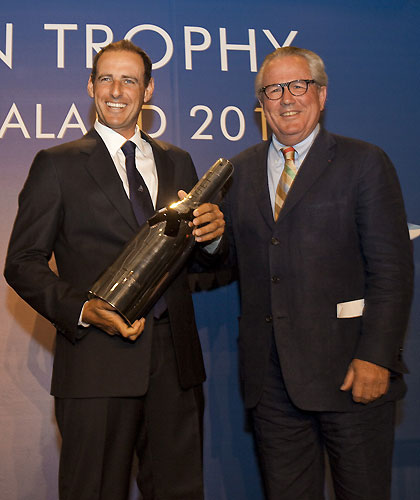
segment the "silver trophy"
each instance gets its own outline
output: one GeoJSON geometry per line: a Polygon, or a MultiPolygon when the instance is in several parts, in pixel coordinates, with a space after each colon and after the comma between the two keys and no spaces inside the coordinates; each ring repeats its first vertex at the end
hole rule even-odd
{"type": "Polygon", "coordinates": [[[142,225],[138,233],[130,240],[114,263],[105,270],[89,291],[90,298],[97,297],[107,302],[130,324],[147,314],[163,293],[184,264],[195,243],[190,224],[193,218],[192,212],[203,203],[211,201],[222,188],[233,173],[233,166],[228,160],[221,158],[209,169],[184,199],[158,211],[142,225]]]}

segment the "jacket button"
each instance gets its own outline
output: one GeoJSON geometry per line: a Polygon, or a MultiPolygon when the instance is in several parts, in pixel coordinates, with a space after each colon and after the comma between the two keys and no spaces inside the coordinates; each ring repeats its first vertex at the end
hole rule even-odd
{"type": "Polygon", "coordinates": [[[275,283],[275,284],[280,282],[280,278],[277,276],[273,276],[271,279],[272,282],[275,283]]]}
{"type": "Polygon", "coordinates": [[[279,245],[280,243],[280,242],[277,238],[273,237],[271,239],[271,244],[274,245],[279,245]]]}
{"type": "Polygon", "coordinates": [[[265,318],[265,321],[268,323],[272,322],[272,317],[271,315],[267,315],[265,318]]]}

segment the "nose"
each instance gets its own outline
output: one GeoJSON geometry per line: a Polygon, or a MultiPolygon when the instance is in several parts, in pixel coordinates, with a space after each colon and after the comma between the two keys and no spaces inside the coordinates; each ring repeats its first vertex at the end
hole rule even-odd
{"type": "Polygon", "coordinates": [[[283,95],[281,99],[281,103],[284,104],[290,104],[295,102],[295,96],[290,92],[288,87],[286,85],[283,90],[283,95]]]}
{"type": "Polygon", "coordinates": [[[111,96],[115,99],[121,96],[122,92],[121,91],[121,87],[120,82],[114,80],[111,87],[110,92],[111,90],[111,96]]]}

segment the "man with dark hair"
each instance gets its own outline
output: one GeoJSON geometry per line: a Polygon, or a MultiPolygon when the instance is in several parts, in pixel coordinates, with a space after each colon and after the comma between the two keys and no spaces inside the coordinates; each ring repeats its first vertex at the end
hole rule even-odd
{"type": "Polygon", "coordinates": [[[391,471],[396,401],[404,396],[402,345],[409,315],[413,283],[413,261],[401,191],[394,167],[384,152],[371,144],[329,133],[318,123],[327,97],[327,78],[322,59],[310,50],[284,46],[267,56],[256,78],[256,93],[273,134],[271,140],[252,147],[232,159],[235,169],[234,181],[226,200],[226,217],[232,252],[238,266],[242,309],[239,328],[240,365],[246,405],[251,411],[267,496],[271,500],[319,500],[324,498],[324,450],[328,455],[337,500],[386,500],[390,498],[391,471]]]}
{"type": "Polygon", "coordinates": [[[106,46],[99,51],[94,57],[92,67],[90,79],[93,83],[96,79],[97,69],[98,62],[101,56],[106,53],[112,51],[125,51],[134,53],[140,55],[143,61],[144,67],[144,78],[143,82],[145,87],[148,86],[151,79],[152,71],[152,63],[150,58],[146,52],[142,49],[134,44],[128,40],[124,39],[119,41],[111,43],[106,46]]]}
{"type": "MultiPolygon", "coordinates": [[[[93,128],[82,139],[38,152],[19,198],[19,209],[10,241],[5,271],[6,280],[31,306],[55,325],[57,332],[52,384],[57,420],[62,439],[59,478],[60,500],[125,500],[128,495],[133,455],[137,454],[139,461],[138,485],[144,500],[203,500],[202,463],[202,434],[204,366],[185,269],[181,271],[164,295],[166,310],[157,314],[157,309],[129,326],[110,305],[97,298],[88,300],[87,291],[99,276],[116,258],[147,216],[132,205],[139,191],[146,197],[152,211],[176,201],[182,190],[190,190],[198,180],[190,155],[178,148],[151,138],[137,128],[137,120],[143,105],[151,99],[154,87],[149,56],[129,42],[121,41],[108,46],[97,55],[87,91],[94,100],[98,118],[93,128]],[[50,270],[48,263],[54,253],[59,276],[50,270]]],[[[224,228],[223,215],[215,204],[206,203],[194,210],[194,236],[202,246],[221,236],[224,228]]],[[[194,257],[205,254],[204,264],[213,259],[199,247],[194,257]]]]}

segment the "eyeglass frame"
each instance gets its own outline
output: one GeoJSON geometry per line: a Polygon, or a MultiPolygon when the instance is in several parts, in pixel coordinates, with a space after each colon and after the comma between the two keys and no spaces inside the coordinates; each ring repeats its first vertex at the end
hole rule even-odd
{"type": "Polygon", "coordinates": [[[259,94],[264,93],[265,97],[269,100],[277,100],[281,99],[284,95],[284,88],[287,87],[291,95],[298,97],[305,95],[307,93],[310,84],[314,84],[319,85],[317,81],[313,79],[298,79],[283,83],[270,84],[260,88],[258,91],[259,94]],[[290,84],[294,83],[297,82],[306,82],[306,89],[304,93],[296,95],[290,90],[290,84]],[[278,98],[274,99],[269,97],[266,93],[266,88],[276,86],[282,89],[282,93],[278,98]]]}

